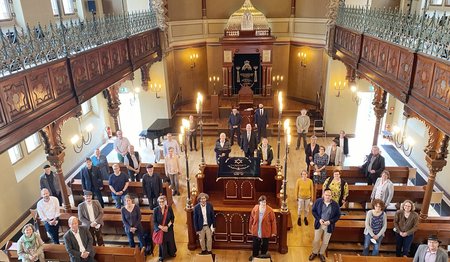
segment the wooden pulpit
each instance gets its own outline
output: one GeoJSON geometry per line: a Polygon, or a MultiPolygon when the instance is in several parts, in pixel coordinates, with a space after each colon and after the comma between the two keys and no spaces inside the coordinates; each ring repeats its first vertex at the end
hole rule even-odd
{"type": "Polygon", "coordinates": [[[245,128],[247,124],[252,124],[250,125],[254,126],[254,114],[253,103],[254,105],[253,96],[253,92],[251,88],[248,84],[242,84],[240,90],[238,94],[238,101],[239,111],[242,117],[241,128],[245,128]]]}

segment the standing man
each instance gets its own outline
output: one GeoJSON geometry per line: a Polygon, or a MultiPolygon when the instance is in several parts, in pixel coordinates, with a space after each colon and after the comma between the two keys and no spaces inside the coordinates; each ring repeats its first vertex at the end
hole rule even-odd
{"type": "Polygon", "coordinates": [[[93,240],[93,245],[103,246],[104,244],[102,233],[102,227],[104,226],[103,217],[104,212],[98,200],[92,200],[92,191],[84,191],[84,199],[86,200],[78,205],[78,215],[79,219],[84,227],[88,228],[92,236],[93,240]]]}
{"type": "Polygon", "coordinates": [[[179,177],[181,174],[181,166],[179,161],[179,157],[175,154],[174,149],[173,147],[169,147],[168,152],[169,152],[165,159],[165,171],[170,180],[172,189],[173,191],[173,195],[176,196],[176,195],[180,196],[179,189],[179,177]]]}
{"type": "Polygon", "coordinates": [[[202,250],[201,255],[208,254],[212,254],[212,235],[214,231],[215,218],[213,206],[208,202],[209,196],[205,193],[200,193],[198,196],[199,203],[194,207],[194,224],[195,230],[199,236],[199,240],[202,250]]]}
{"type": "Polygon", "coordinates": [[[59,218],[60,214],[59,207],[59,202],[57,198],[53,196],[50,196],[50,191],[46,188],[42,188],[41,193],[42,198],[37,204],[37,210],[39,217],[44,223],[45,228],[47,232],[50,236],[54,244],[59,244],[59,234],[58,236],[59,228],[59,218]]]}
{"type": "Polygon", "coordinates": [[[324,256],[326,250],[333,231],[335,227],[335,223],[339,220],[341,214],[339,206],[332,198],[332,194],[331,190],[327,188],[323,192],[322,198],[317,199],[312,208],[312,213],[315,219],[314,225],[315,231],[313,243],[312,242],[313,248],[312,252],[309,257],[309,261],[313,261],[316,256],[319,256],[321,262],[326,262],[325,254],[324,256]],[[322,244],[319,243],[322,238],[322,244]]]}
{"type": "Polygon", "coordinates": [[[252,128],[250,124],[247,124],[246,127],[246,132],[241,138],[241,149],[244,151],[245,155],[245,156],[249,158],[254,156],[254,151],[256,150],[257,146],[257,142],[256,135],[252,130],[252,128]]]}
{"type": "Polygon", "coordinates": [[[361,170],[363,174],[367,177],[368,181],[368,185],[371,185],[376,182],[376,181],[380,176],[382,172],[385,168],[385,161],[384,157],[380,155],[380,150],[378,146],[372,146],[372,148],[371,152],[366,158],[366,159],[365,163],[361,166],[361,170]]]}
{"type": "Polygon", "coordinates": [[[258,158],[262,159],[261,160],[261,165],[265,165],[270,166],[273,159],[273,151],[272,147],[268,144],[268,140],[267,138],[263,138],[261,144],[258,145],[258,158]]]}
{"type": "Polygon", "coordinates": [[[140,169],[141,158],[138,152],[134,150],[134,146],[130,144],[128,152],[125,157],[124,160],[124,164],[127,168],[128,170],[128,174],[131,181],[139,181],[140,179],[139,175],[140,169]]]}
{"type": "Polygon", "coordinates": [[[214,150],[216,154],[216,158],[218,165],[220,162],[220,160],[222,157],[226,159],[227,158],[228,158],[231,151],[231,147],[230,142],[226,139],[226,135],[225,133],[221,133],[218,140],[216,142],[214,150]]]}
{"type": "Polygon", "coordinates": [[[50,169],[50,165],[46,164],[43,168],[45,173],[40,176],[40,189],[47,188],[50,194],[50,195],[55,197],[59,200],[59,204],[62,204],[62,198],[59,180],[58,176],[50,169]]]}
{"type": "Polygon", "coordinates": [[[167,136],[167,140],[163,142],[163,150],[164,156],[165,158],[168,154],[169,148],[172,147],[176,156],[180,156],[181,152],[180,147],[177,140],[172,138],[172,133],[169,133],[165,136],[167,136]]]}
{"type": "Polygon", "coordinates": [[[230,145],[232,146],[234,142],[234,134],[236,134],[237,138],[237,143],[239,146],[240,140],[240,136],[241,132],[240,128],[241,128],[242,117],[239,113],[237,109],[238,108],[233,108],[232,111],[232,113],[230,114],[228,122],[230,130],[230,145]]]}
{"type": "Polygon", "coordinates": [[[69,255],[71,262],[79,262],[83,261],[94,262],[95,251],[93,247],[93,241],[92,237],[87,228],[79,226],[79,220],[75,216],[71,216],[68,221],[68,224],[70,228],[64,235],[64,240],[66,249],[69,255]]]}
{"type": "Polygon", "coordinates": [[[194,120],[194,116],[190,114],[189,119],[189,130],[188,134],[189,138],[190,151],[193,151],[192,146],[193,142],[194,144],[195,151],[197,151],[197,133],[196,133],[198,125],[197,121],[194,120]]]}
{"type": "Polygon", "coordinates": [[[348,156],[349,152],[348,137],[347,139],[346,134],[344,130],[341,130],[339,136],[334,139],[338,141],[338,146],[343,149],[343,152],[345,156],[348,156]]]}
{"type": "Polygon", "coordinates": [[[263,104],[259,104],[259,108],[256,110],[255,115],[255,127],[257,128],[258,132],[258,144],[262,138],[263,137],[267,137],[267,127],[269,127],[269,122],[268,115],[267,111],[263,108],[263,104]]]}
{"type": "Polygon", "coordinates": [[[95,166],[99,169],[102,175],[102,179],[104,180],[108,180],[109,176],[109,166],[108,161],[105,155],[101,154],[101,152],[99,148],[98,147],[95,151],[95,155],[91,157],[92,163],[95,166]]]}
{"type": "Polygon", "coordinates": [[[427,244],[421,244],[418,248],[415,254],[413,262],[426,262],[430,261],[437,262],[447,262],[448,260],[448,255],[447,251],[441,248],[439,248],[439,246],[441,242],[436,235],[429,235],[427,244]]]}
{"type": "Polygon", "coordinates": [[[119,164],[114,164],[113,167],[113,174],[110,175],[109,180],[109,187],[111,191],[112,197],[115,201],[115,206],[118,210],[119,209],[124,205],[125,201],[125,196],[127,193],[127,189],[129,185],[129,183],[128,176],[121,172],[119,164]]]}
{"type": "MultiPolygon", "coordinates": [[[[89,191],[95,194],[102,208],[104,207],[104,202],[102,196],[101,190],[103,189],[103,181],[102,176],[99,169],[95,166],[93,166],[92,161],[90,158],[86,158],[85,161],[86,166],[82,168],[81,173],[82,187],[84,191],[89,191]]],[[[92,193],[91,196],[92,198],[92,193]]]]}
{"type": "Polygon", "coordinates": [[[117,137],[115,141],[114,142],[114,148],[117,153],[117,156],[120,163],[122,163],[124,162],[124,158],[128,152],[128,147],[129,149],[130,144],[129,140],[125,137],[124,138],[121,130],[118,130],[116,133],[117,137]]]}
{"type": "Polygon", "coordinates": [[[152,164],[147,164],[146,169],[147,173],[144,174],[142,180],[143,190],[148,199],[150,209],[153,210],[157,205],[158,207],[157,199],[163,192],[162,187],[162,181],[160,178],[159,174],[154,174],[154,169],[152,164]]]}
{"type": "Polygon", "coordinates": [[[298,137],[297,142],[296,150],[299,150],[301,141],[301,138],[303,138],[303,145],[305,149],[307,145],[307,143],[306,136],[308,132],[310,125],[310,118],[307,114],[307,110],[306,109],[302,109],[301,111],[301,115],[298,116],[296,120],[296,125],[298,137]]]}

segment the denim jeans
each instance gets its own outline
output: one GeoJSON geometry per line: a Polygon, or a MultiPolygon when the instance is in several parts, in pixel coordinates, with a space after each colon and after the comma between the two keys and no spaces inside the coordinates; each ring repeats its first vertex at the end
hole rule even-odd
{"type": "Polygon", "coordinates": [[[414,234],[403,237],[400,234],[396,233],[395,232],[396,242],[396,255],[397,257],[406,256],[408,255],[414,236],[414,234]]]}
{"type": "Polygon", "coordinates": [[[123,194],[119,196],[120,195],[114,195],[113,193],[112,198],[114,199],[115,203],[115,207],[119,209],[124,205],[125,201],[124,196],[125,198],[126,193],[124,192],[123,194]]]}
{"type": "Polygon", "coordinates": [[[364,244],[363,255],[366,256],[368,256],[369,252],[369,248],[370,244],[373,244],[373,247],[372,256],[377,256],[379,253],[379,249],[381,245],[381,242],[383,238],[383,236],[379,237],[376,241],[378,243],[374,244],[369,240],[372,238],[369,233],[365,235],[364,244]]]}
{"type": "Polygon", "coordinates": [[[45,222],[44,225],[46,230],[49,234],[50,235],[52,240],[54,244],[59,244],[59,223],[55,225],[51,225],[47,222],[45,222]]]}
{"type": "Polygon", "coordinates": [[[134,236],[135,234],[138,236],[139,242],[139,248],[145,247],[144,232],[143,234],[142,230],[136,230],[135,233],[130,232],[128,229],[125,229],[126,235],[127,235],[130,247],[134,248],[135,246],[134,236]]]}

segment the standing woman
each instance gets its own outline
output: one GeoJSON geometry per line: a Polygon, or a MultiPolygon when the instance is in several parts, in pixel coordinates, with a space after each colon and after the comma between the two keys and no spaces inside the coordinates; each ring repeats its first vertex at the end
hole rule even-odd
{"type": "Polygon", "coordinates": [[[331,145],[327,147],[325,152],[329,157],[328,166],[343,166],[345,156],[342,149],[338,145],[339,141],[337,140],[333,140],[331,145]]]}
{"type": "Polygon", "coordinates": [[[307,219],[309,211],[309,208],[313,194],[314,190],[313,188],[313,184],[312,179],[308,178],[308,174],[306,170],[302,170],[301,173],[301,177],[297,179],[296,184],[295,191],[295,195],[298,201],[298,218],[297,222],[298,226],[301,226],[301,214],[303,211],[304,217],[304,221],[305,225],[308,225],[308,221],[307,219]]]}
{"type": "Polygon", "coordinates": [[[383,201],[379,199],[372,200],[373,209],[368,211],[365,221],[365,228],[364,233],[365,237],[364,240],[364,244],[363,255],[368,257],[369,251],[369,246],[372,241],[373,247],[372,256],[376,256],[379,254],[379,250],[381,243],[383,237],[387,227],[387,216],[384,211],[385,205],[383,201]]]}
{"type": "Polygon", "coordinates": [[[385,170],[381,173],[381,177],[376,180],[371,196],[371,200],[373,201],[375,199],[380,199],[384,202],[386,207],[388,207],[393,197],[394,193],[394,186],[391,180],[390,179],[390,175],[389,171],[385,170]]]}
{"type": "Polygon", "coordinates": [[[324,183],[323,182],[323,187],[322,189],[324,190],[328,188],[331,190],[332,195],[332,199],[341,207],[346,203],[346,200],[349,194],[348,184],[345,180],[341,179],[341,171],[337,169],[333,169],[333,176],[326,179],[324,183]]]}
{"type": "Polygon", "coordinates": [[[38,233],[36,233],[32,224],[26,224],[22,230],[23,235],[20,238],[17,243],[18,248],[17,253],[20,261],[29,262],[39,261],[40,262],[45,262],[43,247],[44,243],[40,237],[38,233]]]}
{"type": "Polygon", "coordinates": [[[155,232],[162,230],[163,232],[163,238],[162,242],[159,246],[159,261],[163,261],[167,256],[176,257],[177,250],[176,245],[174,238],[173,223],[174,225],[174,215],[173,211],[171,207],[167,205],[167,201],[166,196],[162,195],[163,196],[159,196],[157,200],[159,205],[155,208],[153,213],[154,231],[155,232]]]}
{"type": "Polygon", "coordinates": [[[314,173],[313,180],[315,184],[323,184],[326,178],[326,169],[325,169],[328,163],[329,158],[327,154],[325,152],[325,147],[320,145],[319,149],[319,153],[314,154],[314,173]]]}
{"type": "Polygon", "coordinates": [[[405,200],[401,205],[400,209],[396,212],[394,220],[394,228],[396,239],[396,256],[399,257],[408,255],[410,248],[412,242],[414,237],[414,232],[417,230],[419,218],[418,214],[414,211],[415,209],[414,203],[410,200],[405,200]]]}
{"type": "Polygon", "coordinates": [[[145,246],[144,236],[144,232],[143,227],[141,221],[141,214],[139,206],[135,205],[130,195],[125,195],[125,206],[121,210],[123,225],[124,223],[125,232],[128,238],[130,247],[134,248],[135,246],[134,235],[137,235],[139,240],[139,249],[145,246]]]}

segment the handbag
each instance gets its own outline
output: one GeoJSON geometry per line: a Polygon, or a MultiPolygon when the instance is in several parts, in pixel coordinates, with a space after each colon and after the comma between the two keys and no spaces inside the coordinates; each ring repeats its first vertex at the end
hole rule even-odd
{"type": "MultiPolygon", "coordinates": [[[[153,231],[152,237],[152,241],[156,244],[158,245],[162,244],[163,240],[163,233],[165,233],[161,230],[157,230],[159,231],[153,231]]],[[[161,225],[165,226],[165,222],[167,214],[167,211],[168,207],[167,207],[164,213],[163,220],[163,224],[161,225]]]]}

